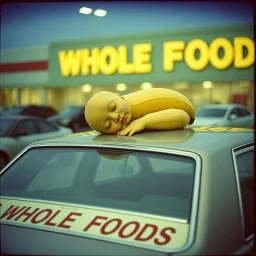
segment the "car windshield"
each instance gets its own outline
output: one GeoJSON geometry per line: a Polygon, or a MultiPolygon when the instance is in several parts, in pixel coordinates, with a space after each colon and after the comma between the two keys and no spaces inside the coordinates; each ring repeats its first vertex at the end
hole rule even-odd
{"type": "Polygon", "coordinates": [[[196,113],[196,117],[207,117],[212,118],[210,117],[220,118],[225,116],[227,109],[211,108],[205,108],[200,110],[196,113]]]}
{"type": "Polygon", "coordinates": [[[174,155],[168,154],[107,149],[77,148],[56,148],[35,148],[28,151],[17,161],[8,168],[1,176],[1,196],[6,196],[38,199],[78,204],[144,213],[176,218],[189,221],[192,199],[195,168],[195,159],[181,155],[174,155]]]}
{"type": "Polygon", "coordinates": [[[8,131],[9,129],[10,131],[10,129],[15,122],[16,121],[12,119],[8,119],[2,118],[0,120],[0,137],[4,137],[8,131]]]}
{"type": "Polygon", "coordinates": [[[10,107],[9,109],[2,113],[4,114],[2,114],[3,116],[8,115],[14,115],[19,114],[23,111],[21,110],[24,110],[24,107],[10,107]]]}

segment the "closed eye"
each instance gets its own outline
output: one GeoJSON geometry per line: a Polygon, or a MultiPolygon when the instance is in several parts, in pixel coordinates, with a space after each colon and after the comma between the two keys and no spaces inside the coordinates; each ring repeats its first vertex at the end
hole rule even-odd
{"type": "Polygon", "coordinates": [[[108,122],[105,126],[105,130],[106,130],[110,129],[111,125],[111,122],[108,122]]]}
{"type": "Polygon", "coordinates": [[[115,111],[116,109],[116,104],[114,103],[112,107],[112,111],[115,111]]]}

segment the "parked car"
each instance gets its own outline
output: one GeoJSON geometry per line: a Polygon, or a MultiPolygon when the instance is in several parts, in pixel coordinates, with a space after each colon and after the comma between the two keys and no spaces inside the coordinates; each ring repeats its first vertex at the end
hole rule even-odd
{"type": "Polygon", "coordinates": [[[8,108],[7,106],[1,106],[0,104],[0,117],[4,111],[5,112],[8,108]]]}
{"type": "Polygon", "coordinates": [[[195,127],[170,131],[142,132],[132,136],[102,135],[94,131],[68,135],[64,137],[33,143],[12,160],[0,173],[1,187],[0,203],[1,207],[1,251],[6,254],[63,255],[131,255],[159,256],[164,255],[215,255],[248,254],[254,249],[254,173],[253,169],[254,141],[253,129],[218,127],[195,127]]]}
{"type": "Polygon", "coordinates": [[[45,139],[54,138],[64,135],[71,134],[72,130],[63,127],[59,127],[43,119],[29,116],[1,116],[0,119],[0,170],[16,155],[29,144],[36,141],[45,139]]]}
{"type": "Polygon", "coordinates": [[[53,107],[47,106],[31,105],[27,105],[29,106],[15,106],[11,107],[2,114],[2,116],[17,115],[24,115],[35,116],[46,119],[50,116],[55,115],[58,113],[53,107]]]}
{"type": "Polygon", "coordinates": [[[223,126],[228,127],[249,128],[254,128],[254,114],[248,108],[243,105],[239,104],[211,104],[203,107],[196,112],[196,117],[193,125],[198,126],[223,126]]]}
{"type": "Polygon", "coordinates": [[[75,132],[77,132],[89,127],[88,123],[86,121],[84,113],[84,107],[70,106],[71,107],[67,107],[64,111],[57,115],[52,116],[48,118],[48,121],[55,123],[59,125],[65,126],[71,129],[75,132]]]}

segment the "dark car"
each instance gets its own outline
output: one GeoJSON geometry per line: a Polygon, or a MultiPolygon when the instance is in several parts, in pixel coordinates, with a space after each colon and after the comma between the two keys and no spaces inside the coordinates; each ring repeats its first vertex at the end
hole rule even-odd
{"type": "Polygon", "coordinates": [[[76,106],[70,106],[65,109],[64,110],[64,111],[57,115],[49,117],[48,120],[49,121],[55,123],[59,125],[65,126],[71,129],[75,132],[81,131],[81,129],[88,128],[89,128],[89,126],[85,119],[84,112],[84,107],[76,106]]]}
{"type": "Polygon", "coordinates": [[[25,106],[15,106],[11,107],[2,114],[2,116],[13,115],[22,115],[35,116],[46,119],[49,117],[58,113],[54,108],[49,106],[32,105],[29,105],[25,106]]]}

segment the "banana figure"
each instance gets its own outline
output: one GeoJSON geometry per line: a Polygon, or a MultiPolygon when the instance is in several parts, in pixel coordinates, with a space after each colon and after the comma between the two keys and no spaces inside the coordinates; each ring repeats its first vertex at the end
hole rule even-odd
{"type": "Polygon", "coordinates": [[[154,89],[141,90],[120,96],[120,95],[107,91],[102,91],[92,96],[85,107],[85,117],[91,128],[99,132],[104,133],[123,135],[132,135],[143,130],[171,130],[184,128],[185,126],[194,122],[195,116],[195,111],[191,102],[182,94],[173,90],[162,88],[152,88],[154,89]]]}

